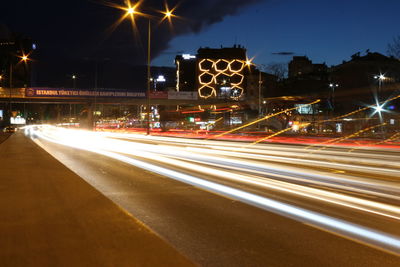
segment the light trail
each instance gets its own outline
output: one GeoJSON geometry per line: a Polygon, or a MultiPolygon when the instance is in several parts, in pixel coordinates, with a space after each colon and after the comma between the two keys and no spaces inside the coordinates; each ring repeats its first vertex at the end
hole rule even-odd
{"type": "MultiPolygon", "coordinates": [[[[284,129],[268,136],[266,137],[264,137],[244,147],[248,147],[259,143],[265,141],[274,137],[280,135],[293,129],[294,128],[290,127],[285,129],[284,129]]],[[[312,123],[306,123],[298,126],[300,127],[298,128],[304,128],[310,125],[312,123]]]]}
{"type": "MultiPolygon", "coordinates": [[[[386,139],[382,141],[374,143],[371,144],[371,146],[377,145],[390,142],[395,141],[399,138],[400,138],[400,132],[394,134],[393,135],[386,139]]],[[[359,149],[362,149],[360,148],[354,147],[356,148],[353,148],[347,151],[349,152],[349,153],[359,149]]]]}
{"type": "Polygon", "coordinates": [[[400,247],[400,237],[382,232],[306,209],[299,202],[295,205],[275,200],[263,195],[269,192],[278,192],[341,207],[388,218],[395,221],[400,220],[400,209],[398,205],[390,204],[349,193],[353,191],[368,196],[380,197],[399,201],[400,190],[399,183],[363,177],[363,173],[390,174],[394,177],[400,177],[399,158],[394,156],[388,162],[379,154],[359,154],[364,156],[364,166],[357,165],[358,159],[351,163],[338,163],[326,161],[323,155],[329,153],[335,154],[339,161],[347,152],[321,151],[322,155],[306,155],[306,158],[297,158],[302,155],[307,154],[296,148],[261,146],[257,145],[251,148],[242,148],[243,144],[235,144],[227,142],[156,137],[107,133],[96,133],[84,131],[70,130],[48,126],[26,127],[26,133],[47,141],[104,155],[130,164],[204,189],[231,198],[280,214],[362,243],[399,255],[400,247]],[[314,170],[310,167],[318,164],[340,170],[357,169],[361,175],[336,174],[314,170]],[[390,168],[374,166],[375,157],[386,163],[390,168]],[[266,192],[259,195],[245,191],[245,187],[256,188],[258,192],[266,192]],[[299,167],[284,166],[289,160],[299,165],[299,167]],[[199,175],[187,175],[188,171],[199,175]],[[211,181],[203,177],[212,177],[211,181]],[[307,165],[311,169],[303,169],[307,165]],[[316,189],[313,185],[321,187],[316,189]]]}
{"type": "MultiPolygon", "coordinates": [[[[358,131],[352,134],[342,137],[329,140],[328,141],[313,145],[309,146],[305,148],[306,150],[312,147],[319,146],[326,144],[329,146],[330,145],[335,144],[340,142],[351,138],[356,137],[363,133],[374,129],[383,126],[387,124],[385,123],[380,123],[382,124],[375,125],[358,131]]],[[[317,150],[322,150],[326,148],[328,146],[325,146],[320,148],[317,150]]]]}
{"type": "Polygon", "coordinates": [[[269,115],[265,116],[265,117],[258,119],[254,121],[238,127],[236,128],[225,132],[208,138],[209,139],[214,139],[220,137],[247,127],[255,124],[262,121],[267,120],[271,118],[289,111],[294,110],[300,108],[304,106],[312,105],[320,102],[320,100],[317,100],[310,103],[302,105],[297,107],[286,109],[282,111],[269,115]]]}
{"type": "MultiPolygon", "coordinates": [[[[370,105],[363,108],[355,110],[346,114],[333,118],[332,119],[324,120],[316,122],[316,123],[320,124],[322,123],[336,121],[340,119],[345,118],[363,111],[370,109],[376,108],[378,106],[374,105],[370,105]]],[[[385,104],[392,101],[397,99],[400,98],[400,94],[396,96],[392,97],[384,101],[379,102],[376,104],[382,105],[380,104],[385,104]]]]}

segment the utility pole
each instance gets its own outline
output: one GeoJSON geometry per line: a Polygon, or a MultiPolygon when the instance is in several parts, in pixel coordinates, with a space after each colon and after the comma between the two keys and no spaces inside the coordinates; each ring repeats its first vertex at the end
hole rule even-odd
{"type": "Polygon", "coordinates": [[[98,62],[99,61],[95,60],[95,85],[94,83],[95,88],[94,105],[94,119],[93,117],[94,122],[93,123],[94,131],[96,131],[96,127],[97,113],[97,107],[96,109],[97,103],[97,99],[98,81],[98,62]]]}
{"type": "Polygon", "coordinates": [[[151,44],[151,22],[149,18],[148,23],[148,40],[147,67],[147,105],[146,109],[147,115],[147,135],[150,135],[150,79],[151,75],[150,71],[151,71],[150,67],[151,61],[151,54],[150,56],[151,50],[150,52],[151,44]]]}
{"type": "Polygon", "coordinates": [[[262,111],[261,106],[261,95],[262,97],[261,90],[262,81],[261,76],[261,70],[259,70],[258,85],[258,113],[260,118],[262,112],[260,111],[262,111]]]}
{"type": "Polygon", "coordinates": [[[12,96],[13,78],[13,68],[12,59],[10,59],[9,80],[9,111],[9,115],[10,123],[11,125],[12,111],[12,96]]]}

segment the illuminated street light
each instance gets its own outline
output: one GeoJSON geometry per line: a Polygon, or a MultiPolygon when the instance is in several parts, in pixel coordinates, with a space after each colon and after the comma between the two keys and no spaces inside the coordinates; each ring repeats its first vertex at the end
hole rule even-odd
{"type": "MultiPolygon", "coordinates": [[[[381,105],[376,99],[376,106],[373,107],[374,111],[372,114],[372,116],[377,113],[379,117],[380,123],[382,124],[384,121],[383,114],[381,113],[388,111],[384,109],[385,102],[381,105]]],[[[380,129],[381,133],[383,138],[386,138],[386,128],[383,126],[381,126],[380,129]]]]}
{"type": "Polygon", "coordinates": [[[131,15],[135,13],[135,8],[131,7],[127,9],[127,14],[131,15]]]}
{"type": "Polygon", "coordinates": [[[374,107],[375,111],[375,112],[380,113],[383,111],[384,111],[383,106],[383,105],[376,104],[378,105],[374,107]]]}
{"type": "Polygon", "coordinates": [[[71,77],[73,81],[73,89],[76,89],[76,81],[77,77],[74,73],[71,77]]]}
{"type": "Polygon", "coordinates": [[[379,75],[374,76],[375,79],[380,79],[378,80],[382,81],[388,78],[384,76],[386,75],[382,74],[381,74],[379,75]]]}
{"type": "Polygon", "coordinates": [[[166,20],[166,19],[171,23],[172,16],[173,17],[177,17],[174,13],[174,12],[176,8],[175,6],[173,9],[169,9],[168,5],[167,4],[166,2],[165,7],[165,11],[159,12],[165,15],[164,16],[162,19],[162,21],[166,20]]]}
{"type": "MultiPolygon", "coordinates": [[[[127,7],[122,7],[116,6],[117,8],[125,10],[126,14],[123,16],[122,20],[129,16],[131,19],[133,27],[135,27],[134,13],[148,18],[148,25],[147,60],[147,89],[146,98],[147,102],[146,105],[147,121],[147,125],[146,130],[148,136],[150,133],[150,114],[151,110],[150,105],[150,98],[151,76],[151,47],[151,16],[137,11],[138,6],[142,2],[139,2],[132,6],[131,2],[127,0],[127,7]]],[[[166,11],[160,13],[164,14],[164,17],[160,20],[163,21],[167,18],[170,23],[172,17],[176,16],[173,14],[174,8],[170,10],[167,4],[165,6],[166,11]]]]}
{"type": "MultiPolygon", "coordinates": [[[[261,72],[261,68],[259,68],[258,83],[258,113],[260,117],[262,114],[262,106],[261,108],[262,98],[261,89],[263,81],[262,80],[261,72]]],[[[255,67],[261,67],[254,63],[253,63],[254,57],[253,57],[249,59],[247,57],[246,61],[246,65],[250,68],[253,64],[255,67]]],[[[265,105],[264,101],[263,102],[265,105]]]]}
{"type": "MultiPolygon", "coordinates": [[[[13,79],[13,74],[14,66],[13,61],[14,60],[10,59],[9,70],[9,115],[11,119],[12,113],[12,97],[13,79]]],[[[29,54],[24,54],[23,52],[22,56],[15,56],[21,59],[17,64],[21,63],[23,61],[25,64],[26,65],[30,59],[29,58],[29,54]]],[[[2,77],[2,75],[0,79],[1,81],[2,77]]],[[[13,57],[14,59],[14,56],[13,57]]]]}
{"type": "Polygon", "coordinates": [[[379,84],[378,90],[379,94],[381,92],[382,82],[388,79],[385,75],[381,73],[382,74],[376,75],[373,77],[378,80],[378,86],[379,84]]]}
{"type": "Polygon", "coordinates": [[[336,84],[330,83],[329,86],[331,88],[336,88],[340,85],[336,84]]]}
{"type": "Polygon", "coordinates": [[[329,86],[331,89],[331,98],[332,110],[334,109],[335,105],[335,88],[339,87],[339,84],[335,83],[330,83],[329,86]]]}

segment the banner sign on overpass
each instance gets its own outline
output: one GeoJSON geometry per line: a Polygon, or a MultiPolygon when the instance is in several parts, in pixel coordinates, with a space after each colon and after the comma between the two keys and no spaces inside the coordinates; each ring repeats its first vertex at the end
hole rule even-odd
{"type": "Polygon", "coordinates": [[[150,92],[150,98],[153,99],[162,99],[181,100],[197,100],[198,98],[198,92],[196,91],[190,92],[192,91],[185,91],[181,92],[171,91],[166,92],[164,91],[156,91],[154,92],[150,92]]]}
{"type": "Polygon", "coordinates": [[[104,97],[127,98],[145,98],[146,96],[145,92],[140,92],[121,90],[87,90],[71,89],[49,88],[27,88],[25,91],[25,97],[104,97]]]}

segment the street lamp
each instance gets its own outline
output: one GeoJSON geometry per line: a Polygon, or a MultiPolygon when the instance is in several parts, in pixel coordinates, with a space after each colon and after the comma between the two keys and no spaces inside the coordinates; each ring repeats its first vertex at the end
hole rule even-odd
{"type": "Polygon", "coordinates": [[[335,105],[335,88],[339,87],[340,86],[336,83],[330,83],[329,86],[331,90],[331,99],[332,109],[334,109],[335,105]]]}
{"type": "MultiPolygon", "coordinates": [[[[12,97],[13,79],[13,69],[14,67],[13,60],[14,59],[10,58],[9,71],[9,112],[10,118],[11,120],[12,112],[12,97]]],[[[17,65],[21,63],[22,61],[26,65],[29,60],[30,60],[28,56],[29,54],[27,55],[23,53],[22,56],[16,56],[21,59],[20,60],[17,64],[17,65]]]]}
{"type": "Polygon", "coordinates": [[[384,81],[388,78],[383,74],[380,74],[373,77],[378,80],[378,93],[382,92],[381,91],[381,87],[383,82],[384,81]]]}
{"type": "MultiPolygon", "coordinates": [[[[133,15],[140,15],[144,16],[148,18],[148,27],[147,58],[147,81],[146,106],[147,120],[146,131],[147,135],[150,135],[150,116],[151,110],[150,103],[151,73],[151,18],[149,15],[136,11],[139,6],[140,2],[133,6],[128,0],[127,2],[128,6],[123,8],[118,7],[126,11],[126,12],[123,18],[130,17],[135,26],[134,22],[135,16],[133,15]]],[[[165,15],[164,16],[161,21],[168,20],[171,24],[171,18],[176,16],[172,13],[176,8],[170,10],[166,4],[165,8],[165,12],[159,12],[165,15]]]]}
{"type": "Polygon", "coordinates": [[[246,66],[250,69],[252,65],[256,67],[259,67],[258,72],[258,116],[260,117],[262,114],[262,103],[266,102],[264,101],[262,101],[263,96],[262,93],[262,85],[263,83],[262,78],[262,74],[261,69],[262,65],[258,65],[254,63],[253,64],[254,57],[250,59],[247,58],[245,62],[246,66]]]}
{"type": "Polygon", "coordinates": [[[77,77],[74,73],[71,77],[73,81],[73,89],[76,89],[76,81],[77,77]]]}
{"type": "MultiPolygon", "coordinates": [[[[378,80],[378,92],[376,96],[376,107],[374,107],[375,111],[373,114],[378,113],[381,124],[384,120],[382,112],[386,110],[383,109],[384,104],[380,105],[380,98],[382,83],[387,79],[388,79],[384,74],[380,73],[380,74],[373,77],[377,80],[378,80]]],[[[386,130],[383,125],[381,128],[381,129],[383,136],[384,139],[386,130]]]]}

